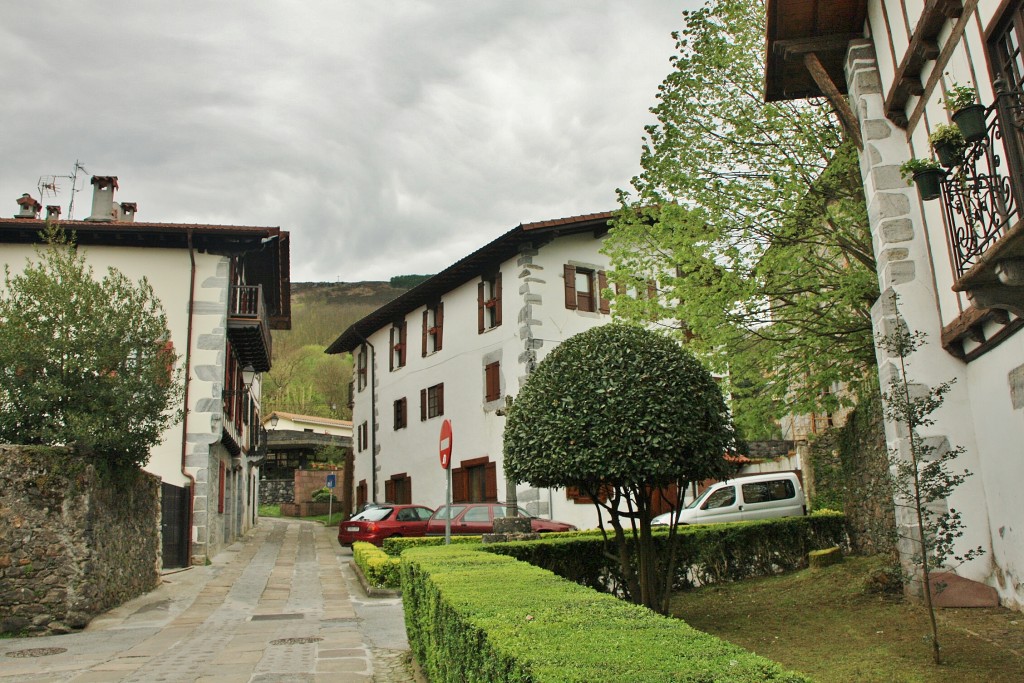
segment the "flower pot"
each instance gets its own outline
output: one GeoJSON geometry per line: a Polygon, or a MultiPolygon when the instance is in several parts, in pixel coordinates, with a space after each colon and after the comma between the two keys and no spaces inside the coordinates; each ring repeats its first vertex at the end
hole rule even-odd
{"type": "Polygon", "coordinates": [[[958,110],[952,114],[953,121],[958,127],[966,142],[975,142],[982,139],[986,136],[986,108],[980,104],[975,104],[958,110]]]}
{"type": "Polygon", "coordinates": [[[928,201],[933,200],[939,197],[941,193],[941,181],[945,174],[944,170],[938,169],[924,169],[913,174],[913,179],[917,187],[921,201],[928,201]]]}
{"type": "Polygon", "coordinates": [[[950,168],[961,164],[963,160],[963,145],[958,142],[943,141],[941,142],[936,142],[933,146],[939,161],[943,167],[950,168]]]}

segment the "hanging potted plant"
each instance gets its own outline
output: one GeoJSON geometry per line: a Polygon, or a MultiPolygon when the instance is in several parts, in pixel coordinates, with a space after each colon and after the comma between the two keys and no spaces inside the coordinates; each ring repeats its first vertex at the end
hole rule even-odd
{"type": "Polygon", "coordinates": [[[978,103],[976,91],[973,87],[954,84],[946,93],[945,104],[946,109],[951,112],[951,116],[954,122],[959,128],[964,139],[968,143],[978,141],[985,137],[986,131],[986,109],[983,104],[978,103]]]}
{"type": "Polygon", "coordinates": [[[929,201],[938,198],[941,192],[941,182],[947,173],[936,160],[912,158],[900,166],[901,175],[908,180],[909,185],[911,178],[917,187],[919,195],[922,201],[929,201]]]}
{"type": "Polygon", "coordinates": [[[929,136],[929,141],[938,158],[941,165],[947,168],[951,168],[962,163],[966,144],[962,133],[958,126],[949,124],[939,124],[929,136]]]}

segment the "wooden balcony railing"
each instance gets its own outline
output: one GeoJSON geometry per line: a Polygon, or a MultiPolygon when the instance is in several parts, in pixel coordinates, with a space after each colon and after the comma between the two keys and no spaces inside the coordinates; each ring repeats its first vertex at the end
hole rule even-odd
{"type": "Polygon", "coordinates": [[[235,286],[231,288],[228,316],[228,330],[232,345],[242,365],[252,364],[257,371],[262,372],[269,370],[272,350],[272,342],[269,317],[265,303],[261,286],[235,286]]]}

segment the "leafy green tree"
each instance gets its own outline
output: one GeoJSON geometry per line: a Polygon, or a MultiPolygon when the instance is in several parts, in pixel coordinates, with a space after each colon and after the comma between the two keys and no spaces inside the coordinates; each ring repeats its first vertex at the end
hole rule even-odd
{"type": "Polygon", "coordinates": [[[843,141],[842,132],[826,102],[763,102],[765,10],[758,0],[711,0],[701,9],[684,13],[686,26],[675,34],[678,52],[653,109],[659,123],[648,126],[641,157],[642,173],[632,181],[633,193],[620,191],[621,210],[604,248],[614,262],[615,314],[633,320],[656,321],[691,340],[695,351],[717,371],[761,382],[765,391],[736,392],[733,410],[745,432],[757,433],[761,424],[787,412],[836,409],[843,398],[832,391],[838,383],[855,384],[872,373],[874,361],[870,309],[878,294],[874,257],[855,147],[843,141]]]}
{"type": "Polygon", "coordinates": [[[112,267],[102,279],[96,279],[81,250],[55,226],[46,232],[48,244],[37,249],[35,260],[28,259],[23,273],[14,274],[5,266],[5,286],[0,297],[0,443],[71,445],[100,462],[116,466],[144,465],[166,429],[181,418],[182,385],[162,306],[145,278],[136,284],[112,267]]]}
{"type": "Polygon", "coordinates": [[[609,518],[629,599],[665,613],[675,570],[677,536],[674,524],[670,528],[668,555],[656,552],[650,524],[656,497],[670,495],[672,508],[677,510],[689,484],[706,479],[726,477],[730,471],[724,457],[734,438],[722,392],[708,371],[675,340],[637,326],[613,324],[591,329],[566,340],[543,359],[524,384],[508,412],[504,436],[504,468],[509,479],[539,487],[579,487],[609,518]],[[635,562],[630,546],[637,548],[635,562]]]}

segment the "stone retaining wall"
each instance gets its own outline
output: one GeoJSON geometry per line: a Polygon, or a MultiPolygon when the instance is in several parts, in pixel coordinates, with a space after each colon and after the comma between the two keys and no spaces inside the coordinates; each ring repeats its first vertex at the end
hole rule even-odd
{"type": "Polygon", "coordinates": [[[66,449],[0,445],[0,633],[51,634],[82,628],[96,615],[154,588],[160,582],[160,479],[140,470],[130,470],[114,478],[99,476],[84,457],[66,449]]]}
{"type": "Polygon", "coordinates": [[[260,503],[266,505],[273,505],[294,502],[294,479],[264,479],[259,482],[260,494],[260,503]]]}

